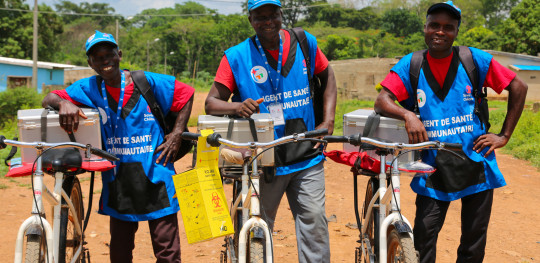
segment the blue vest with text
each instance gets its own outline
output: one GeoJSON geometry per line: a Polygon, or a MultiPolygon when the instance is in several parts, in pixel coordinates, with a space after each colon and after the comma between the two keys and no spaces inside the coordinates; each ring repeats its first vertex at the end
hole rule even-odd
{"type": "MultiPolygon", "coordinates": [[[[506,185],[504,178],[498,167],[494,152],[487,157],[483,157],[489,148],[484,148],[483,152],[477,153],[473,150],[474,140],[485,133],[477,116],[474,112],[474,98],[472,92],[472,85],[461,63],[459,63],[456,76],[446,97],[442,100],[437,96],[428,83],[424,70],[421,70],[418,82],[417,95],[421,121],[423,122],[430,140],[437,141],[462,144],[464,153],[473,161],[483,163],[485,178],[458,191],[452,192],[444,192],[430,186],[428,176],[417,177],[412,180],[411,185],[412,189],[418,194],[444,201],[452,201],[472,194],[506,185]]],[[[492,58],[490,54],[474,48],[470,48],[479,73],[479,83],[484,83],[492,58]]],[[[413,94],[409,77],[409,70],[412,54],[408,54],[391,69],[399,75],[409,94],[413,94]]],[[[423,161],[434,166],[438,151],[424,151],[423,161]]]]}
{"type": "MultiPolygon", "coordinates": [[[[280,103],[283,109],[284,121],[302,118],[307,130],[315,130],[315,121],[313,107],[313,103],[310,97],[310,91],[307,73],[306,62],[299,45],[297,43],[295,49],[292,45],[290,49],[289,59],[283,58],[285,68],[291,57],[294,56],[294,62],[288,73],[283,73],[287,71],[282,69],[282,75],[277,88],[272,84],[275,80],[278,73],[274,68],[270,67],[270,72],[267,72],[264,59],[259,52],[258,48],[254,44],[250,38],[224,52],[234,75],[238,91],[232,100],[239,102],[251,98],[255,100],[260,98],[264,98],[264,102],[260,105],[260,113],[269,113],[269,105],[276,103],[280,103]]],[[[276,175],[282,175],[300,171],[318,164],[323,158],[322,154],[310,159],[287,166],[276,167],[276,175]]],[[[317,46],[315,37],[306,32],[310,47],[311,57],[315,58],[315,54],[317,46]]],[[[275,138],[280,138],[284,136],[284,125],[275,125],[274,130],[275,138]]],[[[311,69],[314,69],[314,59],[312,61],[311,69]]]]}

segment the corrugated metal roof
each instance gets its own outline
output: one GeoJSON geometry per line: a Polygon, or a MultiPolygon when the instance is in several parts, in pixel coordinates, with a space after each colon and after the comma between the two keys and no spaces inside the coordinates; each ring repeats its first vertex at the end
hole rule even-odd
{"type": "MultiPolygon", "coordinates": [[[[31,60],[20,59],[4,57],[0,57],[0,64],[6,64],[31,67],[33,66],[33,61],[31,60]]],[[[37,64],[38,68],[55,69],[66,69],[78,67],[73,65],[72,65],[47,62],[38,61],[37,64]]]]}
{"type": "Polygon", "coordinates": [[[540,71],[540,66],[532,65],[510,65],[516,68],[517,70],[521,70],[536,71],[540,71]]]}

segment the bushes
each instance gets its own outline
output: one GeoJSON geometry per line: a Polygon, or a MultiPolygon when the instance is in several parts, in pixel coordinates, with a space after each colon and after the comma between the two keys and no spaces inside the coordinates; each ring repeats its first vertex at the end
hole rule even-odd
{"type": "Polygon", "coordinates": [[[41,108],[41,102],[43,98],[43,95],[37,93],[34,89],[24,88],[16,88],[14,89],[9,89],[3,92],[0,92],[0,127],[4,127],[6,123],[10,120],[16,119],[17,113],[18,110],[22,109],[41,108]]]}

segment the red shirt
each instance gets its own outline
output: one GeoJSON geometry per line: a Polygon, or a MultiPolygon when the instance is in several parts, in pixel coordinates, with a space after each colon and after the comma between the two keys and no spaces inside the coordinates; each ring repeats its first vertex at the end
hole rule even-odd
{"type": "MultiPolygon", "coordinates": [[[[216,74],[215,81],[220,83],[228,87],[231,92],[235,91],[237,87],[233,74],[226,56],[223,56],[217,71],[216,74]]],[[[315,62],[314,74],[318,74],[326,69],[328,65],[328,60],[321,50],[317,47],[316,57],[315,62]]],[[[282,30],[284,34],[285,38],[283,42],[283,58],[288,58],[289,53],[290,49],[290,35],[288,31],[282,30]]],[[[267,50],[272,56],[276,61],[278,60],[279,50],[267,50]]],[[[281,65],[285,65],[286,61],[287,60],[283,60],[281,65]]]]}
{"type": "MultiPolygon", "coordinates": [[[[516,73],[503,66],[492,58],[483,87],[490,87],[499,94],[506,88],[515,77],[516,73]]],[[[396,97],[398,101],[402,101],[408,99],[409,95],[399,75],[393,71],[390,72],[380,84],[390,90],[396,97]]],[[[440,85],[440,87],[443,87],[444,80],[449,68],[453,54],[445,58],[439,59],[433,58],[428,51],[427,60],[431,70],[435,78],[440,85]]]]}
{"type": "MultiPolygon", "coordinates": [[[[183,107],[189,100],[194,93],[194,89],[190,86],[175,80],[175,86],[173,102],[170,111],[176,112],[180,111],[183,107]]],[[[125,87],[123,105],[124,107],[133,93],[134,88],[134,84],[133,82],[125,87]]],[[[71,99],[65,90],[55,90],[51,92],[56,94],[62,98],[68,100],[78,106],[84,105],[80,103],[71,99]]],[[[115,88],[105,85],[108,92],[114,99],[117,103],[119,100],[120,92],[120,88],[115,88]]]]}

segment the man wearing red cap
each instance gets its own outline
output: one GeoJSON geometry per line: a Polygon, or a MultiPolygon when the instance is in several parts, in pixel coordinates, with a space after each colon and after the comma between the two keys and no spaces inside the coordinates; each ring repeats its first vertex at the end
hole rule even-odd
{"type": "Polygon", "coordinates": [[[425,41],[428,47],[427,52],[421,51],[420,63],[416,64],[415,54],[410,54],[401,59],[382,82],[383,89],[375,102],[375,110],[384,115],[404,120],[411,144],[430,140],[462,144],[464,159],[462,160],[444,151],[427,151],[423,153],[423,161],[436,167],[437,171],[431,175],[413,178],[411,188],[417,193],[414,229],[414,244],[419,253],[421,262],[435,262],[437,237],[443,225],[447,211],[451,201],[461,199],[461,222],[462,233],[458,250],[457,262],[482,262],[484,258],[488,227],[493,199],[493,189],[507,185],[497,165],[494,150],[504,146],[510,138],[523,110],[527,89],[527,85],[514,73],[494,60],[490,54],[474,48],[460,47],[451,47],[458,34],[461,21],[461,11],[450,1],[432,5],[428,10],[424,29],[425,41]],[[482,87],[490,87],[499,94],[505,89],[508,91],[508,111],[502,128],[499,134],[488,133],[489,126],[485,116],[487,109],[485,98],[480,95],[482,87]],[[397,100],[408,109],[402,108],[393,103],[397,100]],[[467,71],[472,63],[475,70],[467,71]],[[420,119],[416,115],[412,109],[417,109],[420,119]],[[417,75],[413,74],[418,65],[417,75]],[[486,110],[481,109],[482,104],[486,110]]]}
{"type": "MultiPolygon", "coordinates": [[[[333,133],[336,96],[336,85],[333,72],[326,58],[317,46],[315,37],[306,32],[307,41],[309,46],[309,60],[304,56],[299,42],[291,30],[283,30],[281,4],[279,0],[248,0],[249,22],[255,31],[256,35],[225,51],[214,82],[206,100],[206,113],[217,115],[229,114],[247,118],[258,112],[271,114],[274,121],[275,138],[316,129],[328,128],[329,134],[333,133]],[[311,97],[308,73],[318,76],[324,90],[322,123],[315,124],[314,104],[311,97]],[[231,103],[227,102],[233,94],[231,103]]],[[[290,144],[275,149],[276,170],[272,182],[261,180],[261,201],[263,218],[272,229],[279,204],[285,192],[295,221],[299,262],[330,262],[328,225],[325,213],[325,183],[322,150],[309,142],[300,144],[290,144]]]]}

